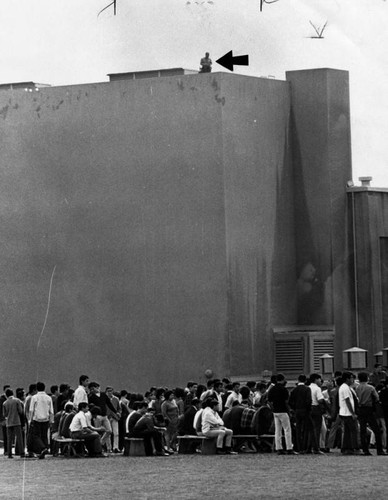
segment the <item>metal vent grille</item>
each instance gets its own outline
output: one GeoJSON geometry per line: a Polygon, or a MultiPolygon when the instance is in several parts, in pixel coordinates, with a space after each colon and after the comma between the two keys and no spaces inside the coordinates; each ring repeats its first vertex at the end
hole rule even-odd
{"type": "Polygon", "coordinates": [[[334,355],[334,339],[313,339],[313,362],[314,372],[320,373],[321,369],[321,362],[320,357],[324,354],[334,355]]]}
{"type": "Polygon", "coordinates": [[[298,372],[302,373],[304,370],[304,344],[303,339],[296,339],[292,340],[275,340],[275,352],[276,372],[298,372]]]}

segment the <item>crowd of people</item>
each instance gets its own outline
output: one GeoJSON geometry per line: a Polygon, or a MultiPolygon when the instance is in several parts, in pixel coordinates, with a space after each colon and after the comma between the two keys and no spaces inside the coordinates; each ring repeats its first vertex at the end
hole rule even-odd
{"type": "MultiPolygon", "coordinates": [[[[274,449],[280,455],[325,454],[338,447],[344,455],[358,454],[372,455],[370,450],[374,447],[378,455],[386,455],[387,445],[388,396],[388,377],[381,365],[376,365],[373,373],[360,372],[357,379],[352,372],[336,372],[334,378],[324,382],[320,374],[300,375],[294,387],[286,387],[286,377],[280,373],[272,376],[270,381],[248,381],[244,385],[226,379],[209,379],[206,386],[193,381],[188,382],[186,388],[151,387],[145,394],[131,393],[126,390],[116,391],[109,385],[102,391],[99,383],[91,381],[87,375],[79,376],[79,385],[74,391],[68,384],[54,385],[47,391],[44,383],[31,384],[26,395],[23,388],[13,389],[7,384],[0,398],[0,421],[3,435],[4,455],[13,458],[14,454],[27,458],[37,457],[43,460],[49,452],[54,456],[60,455],[63,438],[83,441],[79,453],[92,457],[104,457],[110,454],[126,453],[126,438],[143,438],[146,455],[168,456],[177,452],[179,447],[179,436],[198,435],[216,439],[216,454],[255,453],[274,449]],[[232,438],[237,435],[240,439],[234,443],[232,438]]],[[[201,452],[194,439],[192,452],[201,452]]]]}

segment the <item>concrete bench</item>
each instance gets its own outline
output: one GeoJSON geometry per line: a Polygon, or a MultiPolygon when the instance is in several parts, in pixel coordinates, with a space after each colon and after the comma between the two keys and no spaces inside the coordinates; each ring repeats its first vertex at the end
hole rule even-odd
{"type": "Polygon", "coordinates": [[[142,438],[126,437],[124,439],[124,456],[146,456],[144,443],[144,439],[142,438]]]}
{"type": "Polygon", "coordinates": [[[183,436],[178,436],[177,438],[179,443],[178,454],[191,454],[196,452],[192,450],[195,450],[198,444],[201,444],[201,451],[203,455],[211,455],[216,454],[216,438],[208,438],[204,436],[194,435],[185,435],[183,436]]]}
{"type": "Polygon", "coordinates": [[[67,458],[74,457],[78,457],[82,456],[81,454],[77,452],[76,447],[77,443],[84,443],[84,439],[78,439],[66,438],[58,436],[59,437],[53,438],[53,441],[58,442],[56,443],[62,444],[62,455],[67,458]]]}

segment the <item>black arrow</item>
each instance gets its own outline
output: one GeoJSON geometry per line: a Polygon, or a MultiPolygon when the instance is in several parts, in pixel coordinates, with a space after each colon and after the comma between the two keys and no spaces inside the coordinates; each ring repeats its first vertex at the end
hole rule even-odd
{"type": "Polygon", "coordinates": [[[248,66],[249,64],[249,57],[248,55],[238,56],[233,56],[233,52],[232,50],[226,54],[216,61],[216,63],[217,63],[231,71],[234,71],[233,65],[239,65],[248,66]]]}

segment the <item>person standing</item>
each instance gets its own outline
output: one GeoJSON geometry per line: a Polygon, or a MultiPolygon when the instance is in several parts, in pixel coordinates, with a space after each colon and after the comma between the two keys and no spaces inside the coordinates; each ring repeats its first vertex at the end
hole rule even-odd
{"type": "Polygon", "coordinates": [[[347,455],[354,455],[357,447],[357,416],[355,410],[355,397],[356,397],[350,387],[354,382],[354,375],[350,372],[344,372],[342,376],[342,383],[339,389],[338,396],[339,394],[339,414],[343,422],[344,431],[341,452],[347,455]]]}
{"type": "Polygon", "coordinates": [[[8,454],[7,453],[7,431],[6,420],[3,413],[3,405],[7,398],[6,394],[6,390],[10,388],[10,386],[8,385],[4,385],[3,389],[3,393],[0,397],[0,424],[2,429],[3,441],[4,455],[8,454]]]}
{"type": "Polygon", "coordinates": [[[289,454],[290,455],[297,455],[298,453],[293,450],[291,426],[290,422],[288,406],[289,393],[285,387],[286,383],[285,375],[279,373],[276,378],[277,382],[270,390],[268,394],[268,401],[271,405],[274,414],[275,430],[275,449],[279,455],[289,454]],[[286,451],[283,450],[282,439],[282,431],[283,429],[286,443],[286,451]]]}
{"type": "Polygon", "coordinates": [[[83,402],[88,403],[88,394],[87,389],[89,382],[89,377],[86,375],[81,375],[79,378],[79,385],[77,389],[76,389],[74,393],[73,400],[74,407],[77,411],[79,403],[83,402]]]}
{"type": "Polygon", "coordinates": [[[311,414],[311,405],[312,399],[310,387],[306,385],[307,379],[306,375],[302,374],[298,376],[298,384],[291,392],[289,400],[289,405],[295,413],[296,435],[296,447],[298,452],[306,453],[310,446],[309,442],[312,429],[311,414]]]}
{"type": "Polygon", "coordinates": [[[5,393],[7,399],[3,405],[3,413],[6,421],[8,445],[7,450],[8,458],[13,458],[12,453],[12,444],[15,437],[16,437],[15,454],[19,454],[21,458],[25,456],[22,432],[22,424],[24,420],[24,415],[23,404],[19,399],[15,398],[12,390],[8,388],[5,393]]]}
{"type": "Polygon", "coordinates": [[[361,444],[364,455],[370,456],[372,455],[369,450],[369,446],[367,432],[367,424],[375,435],[377,455],[384,455],[381,433],[375,414],[375,408],[379,401],[379,396],[376,390],[372,385],[368,384],[368,373],[364,372],[360,372],[358,376],[359,384],[356,388],[356,392],[359,402],[359,413],[358,417],[360,426],[360,430],[361,444]]]}
{"type": "Polygon", "coordinates": [[[51,397],[45,392],[45,384],[42,382],[37,382],[37,394],[31,397],[29,412],[29,420],[31,428],[32,451],[38,454],[40,459],[44,459],[48,451],[48,432],[50,423],[52,423],[54,418],[53,405],[51,397]]]}
{"type": "Polygon", "coordinates": [[[327,406],[323,396],[321,388],[322,384],[322,379],[320,375],[316,373],[310,374],[310,387],[312,400],[311,407],[311,416],[313,431],[312,435],[313,439],[312,442],[313,454],[324,454],[320,449],[320,438],[322,426],[322,419],[324,411],[327,406]]]}
{"type": "Polygon", "coordinates": [[[211,72],[212,66],[212,61],[209,56],[209,52],[206,52],[204,58],[201,58],[200,63],[201,67],[200,68],[200,73],[204,73],[211,72]]]}

